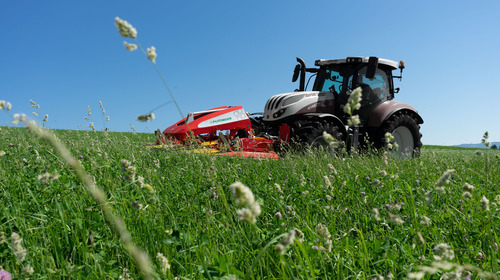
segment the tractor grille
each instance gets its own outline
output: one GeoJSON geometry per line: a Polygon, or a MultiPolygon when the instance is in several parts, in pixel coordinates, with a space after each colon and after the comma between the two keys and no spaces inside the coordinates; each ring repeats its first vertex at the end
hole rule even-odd
{"type": "Polygon", "coordinates": [[[269,99],[266,105],[266,110],[274,110],[279,107],[280,104],[286,96],[287,95],[284,95],[280,96],[276,96],[269,99]]]}

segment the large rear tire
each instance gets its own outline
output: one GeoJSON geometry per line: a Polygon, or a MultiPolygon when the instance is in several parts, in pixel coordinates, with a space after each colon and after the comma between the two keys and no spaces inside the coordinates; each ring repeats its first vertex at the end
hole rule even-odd
{"type": "Polygon", "coordinates": [[[416,119],[410,114],[405,112],[401,112],[392,116],[378,129],[376,137],[376,146],[379,148],[387,148],[388,144],[385,135],[388,132],[392,134],[394,138],[394,142],[398,147],[395,153],[397,156],[405,158],[418,157],[420,154],[420,149],[422,145],[421,139],[422,135],[420,132],[420,127],[418,124],[416,119]]]}

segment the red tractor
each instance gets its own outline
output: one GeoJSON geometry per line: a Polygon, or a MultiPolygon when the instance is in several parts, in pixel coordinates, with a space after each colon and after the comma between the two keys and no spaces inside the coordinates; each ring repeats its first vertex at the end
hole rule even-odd
{"type": "Polygon", "coordinates": [[[189,113],[188,117],[166,129],[163,134],[173,137],[180,143],[184,143],[188,135],[192,135],[201,142],[217,142],[217,146],[223,142],[238,148],[240,152],[272,151],[274,146],[285,142],[296,141],[313,147],[329,145],[330,140],[325,139],[324,131],[345,145],[357,147],[359,142],[369,143],[376,148],[384,148],[387,144],[386,132],[392,134],[399,155],[409,157],[419,154],[421,142],[420,124],[424,123],[417,110],[410,105],[393,100],[395,93],[399,92],[399,88],[394,88],[393,78],[401,78],[405,63],[374,57],[348,57],[344,59],[316,60],[314,68],[306,68],[304,61],[298,57],[292,82],[299,80],[299,88],[292,92],[275,95],[268,100],[264,108],[264,112],[250,115],[241,106],[231,107],[221,107],[195,113],[189,113]],[[349,116],[343,110],[349,99],[350,95],[358,86],[361,90],[361,106],[356,112],[361,124],[351,127],[346,126],[349,116]],[[307,73],[311,73],[307,85],[314,78],[311,91],[307,91],[305,81],[307,73]],[[400,76],[393,76],[392,71],[399,68],[400,76]]]}

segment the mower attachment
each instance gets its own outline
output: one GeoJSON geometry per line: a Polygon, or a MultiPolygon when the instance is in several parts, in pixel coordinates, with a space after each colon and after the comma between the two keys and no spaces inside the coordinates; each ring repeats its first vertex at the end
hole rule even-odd
{"type": "Polygon", "coordinates": [[[230,156],[260,158],[279,159],[278,155],[273,152],[273,147],[276,141],[261,137],[255,137],[252,129],[249,114],[245,112],[242,106],[223,106],[199,112],[190,112],[187,117],[165,129],[162,134],[159,130],[155,132],[157,145],[165,144],[170,141],[174,146],[183,147],[193,146],[192,151],[196,153],[207,153],[222,156],[230,156]]]}

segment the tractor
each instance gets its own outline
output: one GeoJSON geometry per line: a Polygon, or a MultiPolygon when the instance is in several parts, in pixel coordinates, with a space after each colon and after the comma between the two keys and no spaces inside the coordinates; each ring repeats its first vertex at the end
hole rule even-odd
{"type": "Polygon", "coordinates": [[[393,79],[397,78],[401,79],[405,61],[396,62],[391,60],[374,57],[348,57],[344,59],[321,59],[315,61],[315,68],[306,68],[305,63],[302,59],[297,58],[297,64],[293,72],[292,82],[299,80],[299,87],[294,92],[275,95],[268,100],[262,113],[253,115],[251,119],[253,128],[256,135],[264,135],[277,136],[284,131],[283,126],[289,133],[289,140],[295,140],[313,147],[324,146],[328,145],[324,132],[332,136],[338,141],[348,146],[355,147],[360,143],[376,148],[383,148],[387,146],[386,133],[391,133],[394,138],[394,143],[398,145],[397,153],[401,156],[409,157],[418,155],[422,145],[421,140],[420,125],[424,122],[416,109],[407,104],[393,100],[395,93],[399,93],[399,88],[394,88],[393,79]],[[360,125],[353,127],[346,127],[348,116],[343,109],[351,94],[359,86],[362,91],[361,106],[357,112],[361,121],[360,125]],[[392,71],[400,68],[400,76],[393,76],[392,71]],[[307,92],[307,87],[313,77],[312,90],[307,92]],[[312,73],[306,85],[306,73],[312,73]]]}
{"type": "Polygon", "coordinates": [[[388,142],[388,132],[397,146],[397,155],[404,157],[418,156],[422,145],[420,129],[423,120],[415,108],[407,104],[393,100],[395,93],[399,93],[399,88],[394,88],[393,79],[401,79],[405,61],[396,62],[391,60],[374,57],[348,57],[344,59],[316,60],[314,68],[306,68],[305,62],[299,58],[293,72],[292,82],[299,80],[299,87],[294,92],[279,94],[271,97],[267,102],[262,113],[249,114],[240,106],[224,106],[198,112],[190,112],[188,116],[161,132],[157,131],[157,144],[164,142],[164,138],[170,138],[180,145],[185,145],[194,141],[217,154],[223,149],[226,155],[278,158],[274,152],[285,144],[298,144],[302,146],[331,148],[332,139],[344,146],[356,149],[360,146],[370,146],[376,149],[384,148],[394,144],[388,142]],[[347,126],[349,115],[343,112],[350,96],[358,87],[361,91],[360,108],[355,112],[361,122],[357,125],[347,126]],[[400,68],[400,76],[393,76],[392,71],[400,68]],[[306,90],[313,77],[312,91],[306,90]],[[306,73],[311,73],[306,85],[306,73]]]}

